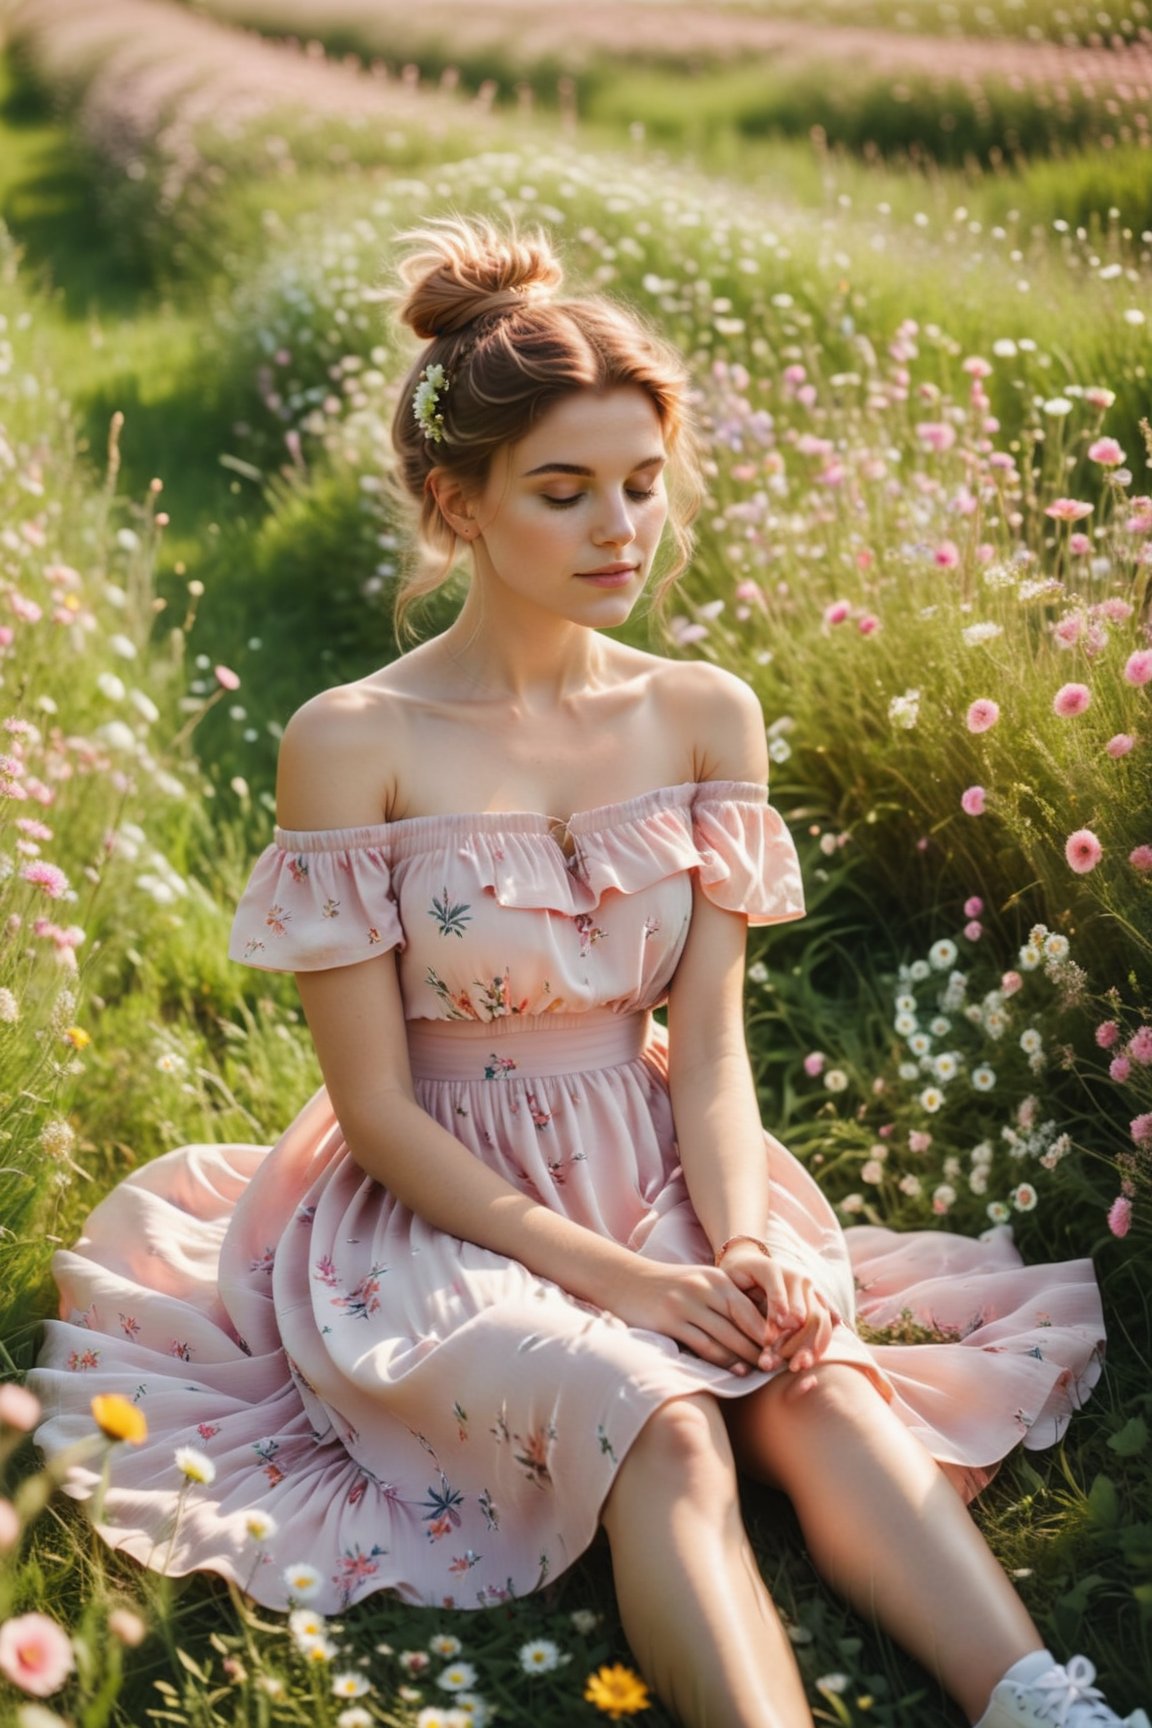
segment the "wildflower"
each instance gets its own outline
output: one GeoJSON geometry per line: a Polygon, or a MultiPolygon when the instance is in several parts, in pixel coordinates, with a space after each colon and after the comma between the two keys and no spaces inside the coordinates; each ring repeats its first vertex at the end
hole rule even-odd
{"type": "Polygon", "coordinates": [[[1020,1048],[1027,1054],[1034,1054],[1042,1048],[1042,1041],[1041,1034],[1034,1028],[1028,1028],[1021,1035],[1019,1041],[1020,1048]]]}
{"type": "Polygon", "coordinates": [[[452,1664],[437,1677],[437,1685],[448,1691],[455,1692],[470,1688],[476,1681],[476,1671],[473,1665],[467,1662],[457,1662],[452,1664]]]}
{"type": "Polygon", "coordinates": [[[966,923],[963,929],[963,934],[966,940],[973,942],[980,940],[983,934],[983,926],[979,920],[974,919],[966,923]]]}
{"type": "Polygon", "coordinates": [[[583,1696],[585,1700],[614,1720],[649,1709],[649,1693],[646,1685],[636,1673],[620,1664],[602,1667],[588,1679],[583,1696]]]}
{"type": "Polygon", "coordinates": [[[1143,686],[1152,681],[1152,649],[1134,651],[1125,663],[1123,674],[1125,681],[1134,686],[1143,686]]]}
{"type": "Polygon", "coordinates": [[[872,1185],[879,1185],[883,1179],[884,1169],[883,1164],[879,1159],[871,1158],[861,1168],[860,1177],[863,1182],[872,1185]]]}
{"type": "Polygon", "coordinates": [[[437,1706],[427,1706],[419,1712],[416,1719],[416,1728],[469,1728],[468,1718],[464,1711],[455,1708],[444,1710],[437,1706]]]}
{"type": "Polygon", "coordinates": [[[980,896],[971,896],[964,902],[963,911],[965,918],[978,918],[984,910],[984,902],[980,896]]]}
{"type": "Polygon", "coordinates": [[[1105,746],[1106,754],[1113,759],[1119,759],[1125,756],[1133,749],[1135,740],[1130,734],[1119,733],[1109,739],[1105,746]]]}
{"type": "MultiPolygon", "coordinates": [[[[930,1148],[933,1142],[933,1137],[930,1132],[914,1129],[909,1132],[909,1149],[912,1153],[920,1155],[926,1153],[930,1148]]],[[[886,1157],[886,1148],[874,1149],[874,1151],[878,1150],[883,1151],[886,1157]]]]}
{"type": "Polygon", "coordinates": [[[140,1445],[147,1439],[148,1427],[144,1413],[127,1399],[118,1394],[100,1394],[91,1399],[91,1409],[93,1417],[104,1436],[113,1441],[121,1441],[134,1445],[140,1445]]]}
{"type": "Polygon", "coordinates": [[[36,860],[24,866],[19,873],[22,879],[41,888],[49,898],[60,899],[71,890],[67,876],[58,866],[42,860],[36,860]]]}
{"type": "Polygon", "coordinates": [[[1003,634],[1003,625],[990,621],[980,621],[964,628],[961,633],[962,640],[965,646],[972,647],[977,646],[994,639],[1003,634]]]}
{"type": "Polygon", "coordinates": [[[1081,520],[1092,513],[1094,507],[1089,503],[1064,497],[1055,500],[1045,508],[1045,513],[1049,518],[1066,523],[1081,520]]]}
{"type": "Polygon", "coordinates": [[[310,1641],[323,1636],[326,1631],[326,1621],[324,1616],[316,1610],[302,1608],[293,1610],[288,1617],[288,1624],[291,1635],[298,1643],[310,1641]]]}
{"type": "Polygon", "coordinates": [[[175,1463],[188,1481],[201,1486],[210,1486],[216,1475],[216,1466],[208,1456],[198,1449],[188,1446],[183,1446],[175,1449],[175,1463]]]}
{"type": "Polygon", "coordinates": [[[806,1075],[813,1078],[818,1077],[823,1071],[826,1058],[822,1052],[810,1052],[804,1059],[803,1065],[806,1075]]]}
{"type": "Polygon", "coordinates": [[[523,1671],[530,1674],[553,1671],[560,1665],[560,1653],[555,1643],[548,1640],[540,1639],[524,1644],[519,1651],[519,1660],[523,1671]]]}
{"type": "Polygon", "coordinates": [[[996,1086],[996,1075],[993,1069],[986,1065],[981,1065],[971,1072],[971,1083],[976,1090],[984,1092],[991,1091],[996,1086]]]}
{"type": "Polygon", "coordinates": [[[0,1424],[21,1432],[30,1432],[38,1423],[42,1414],[40,1402],[34,1394],[25,1387],[14,1382],[7,1382],[0,1386],[0,1424]]]}
{"type": "Polygon", "coordinates": [[[62,1035],[63,1039],[68,1042],[77,1050],[84,1050],[91,1042],[91,1036],[84,1028],[73,1026],[65,1029],[62,1035]]]}
{"type": "Polygon", "coordinates": [[[20,1012],[19,1001],[11,990],[5,987],[0,989],[0,1022],[10,1024],[18,1022],[20,1012]]]}
{"type": "Polygon", "coordinates": [[[1119,1195],[1112,1203],[1107,1216],[1108,1226],[1112,1234],[1118,1238],[1126,1236],[1130,1228],[1132,1208],[1131,1201],[1125,1195],[1119,1195]]]}
{"type": "Polygon", "coordinates": [[[1007,1205],[1001,1201],[992,1201],[987,1205],[986,1214],[994,1224],[1004,1224],[1010,1219],[1010,1211],[1007,1205]]]}
{"type": "Polygon", "coordinates": [[[1078,874],[1086,874],[1092,871],[1100,861],[1103,850],[1098,838],[1090,829],[1080,829],[1070,835],[1065,845],[1065,857],[1071,869],[1078,874]]]}
{"type": "Polygon", "coordinates": [[[1131,1066],[1128,1056],[1120,1054],[1114,1057],[1109,1066],[1109,1074],[1111,1079],[1118,1083],[1124,1083],[1129,1079],[1131,1072],[1131,1066]]]}
{"type": "Polygon", "coordinates": [[[1152,1111],[1137,1116],[1130,1122],[1130,1133],[1135,1144],[1140,1147],[1152,1146],[1152,1111]]]}
{"type": "Polygon", "coordinates": [[[164,1051],[157,1057],[155,1066],[158,1071],[169,1074],[183,1074],[187,1068],[186,1060],[178,1052],[164,1051]]]}
{"type": "Polygon", "coordinates": [[[1050,933],[1043,939],[1043,951],[1048,961],[1061,962],[1067,959],[1070,949],[1070,944],[1066,937],[1058,933],[1050,933]]]}
{"type": "Polygon", "coordinates": [[[918,689],[908,689],[903,694],[892,698],[888,706],[888,717],[892,724],[902,729],[912,729],[917,725],[919,716],[919,705],[920,693],[918,689]]]}
{"type": "Polygon", "coordinates": [[[437,1633],[430,1639],[428,1647],[430,1651],[444,1659],[449,1659],[459,1654],[462,1648],[461,1641],[453,1635],[442,1633],[437,1633]]]}
{"type": "Polygon", "coordinates": [[[311,1663],[331,1662],[339,1653],[338,1647],[334,1641],[324,1636],[297,1640],[297,1647],[306,1660],[311,1663]]]}
{"type": "Polygon", "coordinates": [[[848,1676],[838,1672],[833,1672],[818,1678],[815,1682],[816,1688],[826,1694],[839,1695],[846,1690],[849,1684],[848,1676]]]}
{"type": "Polygon", "coordinates": [[[61,1118],[50,1118],[42,1127],[38,1137],[40,1145],[49,1156],[60,1161],[68,1160],[75,1144],[75,1132],[68,1123],[61,1118]]]}
{"type": "Polygon", "coordinates": [[[961,806],[965,813],[971,816],[979,816],[985,813],[986,805],[986,794],[983,786],[975,785],[966,789],[961,797],[961,806]]]}
{"type": "Polygon", "coordinates": [[[355,1699],[365,1696],[371,1689],[370,1684],[364,1676],[353,1671],[346,1671],[332,1676],[331,1687],[333,1695],[339,1698],[355,1699]]]}
{"type": "Polygon", "coordinates": [[[277,1522],[271,1515],[258,1508],[254,1508],[243,1514],[244,1527],[247,1536],[255,1542],[264,1543],[274,1538],[278,1531],[277,1522]]]}
{"type": "Polygon", "coordinates": [[[214,675],[219,685],[225,690],[231,692],[239,688],[241,681],[238,675],[229,668],[223,665],[215,665],[214,670],[214,675]]]}
{"type": "Polygon", "coordinates": [[[1124,463],[1126,454],[1116,439],[1109,437],[1101,437],[1093,442],[1088,448],[1087,455],[1090,460],[1106,467],[1117,467],[1124,463]]]}
{"type": "Polygon", "coordinates": [[[906,1173],[899,1180],[897,1185],[900,1191],[906,1195],[913,1198],[918,1197],[922,1191],[922,1185],[920,1177],[913,1173],[906,1173]]]}
{"type": "Polygon", "coordinates": [[[53,1620],[37,1611],[6,1621],[0,1628],[0,1670],[12,1685],[35,1697],[47,1697],[62,1687],[74,1665],[72,1646],[65,1631],[53,1620]]]}
{"type": "Polygon", "coordinates": [[[1119,1028],[1117,1022],[1109,1020],[1098,1025],[1095,1030],[1095,1042],[1100,1049],[1106,1050],[1112,1048],[1116,1043],[1119,1037],[1119,1028]]]}
{"type": "Polygon", "coordinates": [[[922,1108],[929,1113],[936,1113],[941,1107],[944,1102],[944,1094],[938,1087],[930,1086],[922,1090],[918,1100],[922,1108]]]}
{"type": "Polygon", "coordinates": [[[1062,685],[1053,698],[1052,707],[1054,712],[1062,718],[1073,717],[1083,713],[1091,703],[1091,692],[1088,686],[1073,682],[1062,685]]]}
{"type": "Polygon", "coordinates": [[[939,940],[933,944],[929,951],[928,958],[931,965],[935,970],[944,970],[952,966],[957,957],[958,951],[955,944],[950,940],[945,938],[939,940]]]}
{"type": "Polygon", "coordinates": [[[336,1720],[336,1728],[373,1728],[373,1719],[367,1710],[359,1706],[353,1706],[338,1713],[336,1720]]]}
{"type": "Polygon", "coordinates": [[[828,625],[836,625],[846,620],[850,613],[850,607],[847,601],[841,600],[832,603],[825,607],[823,614],[823,622],[828,625]]]}
{"type": "Polygon", "coordinates": [[[1152,872],[1152,846],[1146,845],[1138,845],[1129,853],[1128,862],[1133,868],[1142,873],[1152,872]]]}
{"type": "Polygon", "coordinates": [[[848,1075],[841,1069],[831,1069],[824,1075],[824,1083],[827,1089],[833,1092],[843,1092],[849,1084],[848,1075]]]}
{"type": "Polygon", "coordinates": [[[315,1567],[305,1563],[296,1563],[286,1568],[283,1574],[283,1579],[292,1598],[300,1602],[307,1602],[318,1593],[323,1581],[320,1573],[315,1567]]]}
{"type": "Polygon", "coordinates": [[[943,1083],[955,1078],[959,1066],[956,1056],[950,1052],[943,1052],[934,1059],[932,1066],[932,1070],[936,1079],[943,1083]]]}
{"type": "Polygon", "coordinates": [[[22,1527],[20,1517],[12,1503],[8,1499],[0,1498],[0,1557],[9,1552],[17,1545],[22,1527]]]}
{"type": "Polygon", "coordinates": [[[569,1618],[574,1629],[580,1635],[587,1636],[591,1634],[599,1623],[599,1615],[594,1611],[587,1609],[577,1609],[571,1613],[569,1618]]]}
{"type": "Polygon", "coordinates": [[[398,1658],[399,1664],[405,1673],[414,1677],[426,1671],[431,1665],[431,1659],[425,1651],[402,1651],[398,1658]]]}
{"type": "Polygon", "coordinates": [[[1018,1185],[1012,1192],[1010,1196],[1011,1204],[1019,1211],[1029,1211],[1034,1210],[1038,1202],[1038,1193],[1031,1184],[1025,1182],[1018,1185]]]}

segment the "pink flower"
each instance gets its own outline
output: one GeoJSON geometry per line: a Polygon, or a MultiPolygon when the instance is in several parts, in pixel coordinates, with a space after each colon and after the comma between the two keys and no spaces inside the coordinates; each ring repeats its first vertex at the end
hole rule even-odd
{"type": "Polygon", "coordinates": [[[804,1058],[803,1065],[805,1073],[810,1077],[818,1077],[823,1071],[826,1058],[822,1052],[812,1052],[804,1058]]]}
{"type": "Polygon", "coordinates": [[[1108,437],[1100,437],[1089,446],[1087,453],[1089,459],[1103,466],[1114,467],[1121,465],[1125,460],[1125,453],[1115,438],[1108,437]]]}
{"type": "Polygon", "coordinates": [[[934,550],[934,563],[941,568],[956,568],[960,562],[960,552],[955,543],[950,540],[945,540],[934,550]]]}
{"type": "Polygon", "coordinates": [[[975,918],[980,916],[984,909],[984,902],[980,896],[971,896],[964,902],[963,911],[966,918],[975,918]]]}
{"type": "Polygon", "coordinates": [[[64,872],[57,866],[45,861],[39,860],[28,864],[21,869],[20,874],[23,879],[42,888],[49,897],[55,899],[61,898],[69,888],[68,880],[64,872]]]}
{"type": "Polygon", "coordinates": [[[1082,613],[1073,612],[1058,620],[1053,627],[1053,634],[1058,646],[1062,648],[1071,648],[1078,642],[1083,632],[1084,618],[1082,613]]]}
{"type": "Polygon", "coordinates": [[[1002,975],[1001,982],[1001,990],[1006,997],[1010,997],[1019,991],[1023,985],[1023,979],[1021,974],[1014,970],[1009,970],[1002,975]]]}
{"type": "Polygon", "coordinates": [[[1100,386],[1090,386],[1083,391],[1083,398],[1089,405],[1102,411],[1111,406],[1116,401],[1116,393],[1109,388],[1100,386]]]}
{"type": "Polygon", "coordinates": [[[1085,556],[1092,550],[1092,543],[1090,537],[1080,532],[1075,532],[1070,535],[1068,543],[1069,551],[1075,556],[1085,556]]]}
{"type": "Polygon", "coordinates": [[[1107,1218],[1108,1226],[1112,1234],[1118,1238],[1126,1236],[1130,1228],[1132,1207],[1129,1199],[1122,1195],[1114,1200],[1109,1210],[1107,1218]]]}
{"type": "Polygon", "coordinates": [[[1136,650],[1129,656],[1123,671],[1123,678],[1132,686],[1142,686],[1152,681],[1152,649],[1136,650]]]}
{"type": "Polygon", "coordinates": [[[1116,1043],[1119,1037],[1119,1028],[1117,1022],[1109,1020],[1098,1025],[1095,1031],[1095,1042],[1100,1049],[1106,1050],[1112,1048],[1116,1043]]]}
{"type": "Polygon", "coordinates": [[[1090,503],[1063,497],[1055,500],[1045,508],[1045,514],[1052,519],[1063,522],[1071,522],[1081,520],[1092,513],[1093,507],[1090,503]]]}
{"type": "Polygon", "coordinates": [[[842,623],[848,618],[850,611],[849,603],[844,600],[839,600],[828,605],[823,611],[823,619],[826,625],[836,625],[842,623]]]}
{"type": "Polygon", "coordinates": [[[1112,1080],[1121,1084],[1129,1079],[1131,1071],[1131,1064],[1126,1055],[1118,1055],[1111,1060],[1109,1067],[1109,1075],[1112,1080]]]}
{"type": "Polygon", "coordinates": [[[1108,756],[1113,759],[1120,759],[1132,750],[1135,740],[1131,735],[1121,733],[1113,736],[1107,743],[1105,749],[1108,756]]]}
{"type": "Polygon", "coordinates": [[[1067,683],[1060,687],[1053,699],[1052,708],[1058,716],[1066,718],[1076,716],[1084,712],[1091,703],[1091,691],[1088,686],[1077,683],[1067,683]]]}
{"type": "Polygon", "coordinates": [[[0,1669],[13,1685],[33,1696],[45,1697],[57,1691],[64,1683],[73,1666],[72,1646],[67,1636],[57,1623],[42,1614],[34,1612],[8,1621],[0,1629],[0,1669]]]}
{"type": "Polygon", "coordinates": [[[983,934],[983,927],[979,920],[974,919],[966,923],[962,933],[966,940],[973,942],[980,940],[983,934]]]}
{"type": "Polygon", "coordinates": [[[241,680],[237,674],[229,668],[223,665],[215,665],[214,674],[221,687],[228,691],[234,691],[239,688],[241,680]]]}
{"type": "Polygon", "coordinates": [[[1134,1061],[1143,1066],[1152,1065],[1152,1026],[1142,1025],[1127,1044],[1127,1055],[1134,1061]]]}
{"type": "Polygon", "coordinates": [[[956,441],[956,432],[954,427],[946,422],[922,422],[917,424],[915,429],[917,435],[926,448],[940,453],[951,449],[956,441]]]}
{"type": "Polygon", "coordinates": [[[979,698],[972,702],[967,711],[966,722],[969,731],[975,734],[984,732],[995,726],[1000,717],[1000,708],[994,700],[987,698],[979,698]]]}
{"type": "Polygon", "coordinates": [[[961,798],[961,806],[965,813],[971,816],[980,816],[985,812],[986,804],[986,795],[985,790],[982,786],[974,785],[965,790],[961,798]]]}
{"type": "Polygon", "coordinates": [[[858,631],[863,635],[867,636],[875,632],[880,626],[880,619],[875,615],[867,612],[857,620],[858,631]]]}
{"type": "Polygon", "coordinates": [[[1130,1124],[1130,1131],[1132,1139],[1137,1146],[1143,1147],[1152,1145],[1152,1111],[1137,1116],[1130,1124]]]}
{"type": "Polygon", "coordinates": [[[1129,853],[1128,861],[1133,868],[1142,873],[1152,872],[1152,846],[1146,845],[1138,845],[1129,853]]]}
{"type": "Polygon", "coordinates": [[[909,1132],[909,1150],[916,1154],[924,1154],[929,1150],[933,1142],[933,1137],[930,1132],[914,1129],[909,1132]]]}
{"type": "Polygon", "coordinates": [[[1076,831],[1070,835],[1065,845],[1065,857],[1071,869],[1078,874],[1086,874],[1092,871],[1100,861],[1103,849],[1096,835],[1090,830],[1085,828],[1076,831]]]}
{"type": "Polygon", "coordinates": [[[0,1423],[21,1432],[30,1432],[40,1420],[41,1406],[35,1395],[26,1388],[13,1381],[0,1386],[0,1423]]]}

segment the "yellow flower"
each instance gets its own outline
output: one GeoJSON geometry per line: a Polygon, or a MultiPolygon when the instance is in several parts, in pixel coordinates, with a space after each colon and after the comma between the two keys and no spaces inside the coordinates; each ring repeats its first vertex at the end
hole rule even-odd
{"type": "Polygon", "coordinates": [[[91,1042],[91,1035],[85,1030],[78,1026],[73,1026],[66,1029],[63,1034],[63,1038],[72,1044],[75,1049],[81,1050],[87,1047],[91,1042]]]}
{"type": "Polygon", "coordinates": [[[585,1699],[614,1720],[648,1709],[650,1701],[647,1686],[636,1673],[620,1664],[602,1667],[588,1679],[584,1694],[585,1699]]]}
{"type": "Polygon", "coordinates": [[[101,1431],[109,1440],[124,1441],[133,1445],[140,1445],[147,1439],[148,1425],[143,1412],[123,1396],[116,1394],[101,1394],[92,1398],[90,1406],[93,1417],[101,1431]]]}

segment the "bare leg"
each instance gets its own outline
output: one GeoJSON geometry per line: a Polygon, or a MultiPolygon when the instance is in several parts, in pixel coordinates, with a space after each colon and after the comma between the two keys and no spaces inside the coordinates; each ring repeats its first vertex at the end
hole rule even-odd
{"type": "Polygon", "coordinates": [[[669,1402],[650,1418],[624,1460],[604,1508],[603,1521],[610,1540],[616,1589],[623,1624],[638,1665],[655,1692],[687,1728],[812,1728],[812,1718],[789,1641],[763,1584],[740,1518],[735,1466],[724,1422],[713,1398],[703,1395],[669,1402]]]}
{"type": "Polygon", "coordinates": [[[780,1486],[793,1500],[811,1555],[825,1579],[861,1612],[873,1618],[940,1681],[974,1722],[983,1713],[993,1687],[1016,1660],[1044,1645],[1032,1621],[949,1480],[858,1369],[825,1362],[806,1375],[783,1374],[759,1392],[732,1404],[727,1417],[741,1467],[780,1486]]]}

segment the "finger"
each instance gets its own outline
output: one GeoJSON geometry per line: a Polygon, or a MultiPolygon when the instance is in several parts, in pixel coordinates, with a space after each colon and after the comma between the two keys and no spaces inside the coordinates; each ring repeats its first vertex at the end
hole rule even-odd
{"type": "Polygon", "coordinates": [[[758,1353],[744,1337],[732,1328],[729,1339],[719,1338],[699,1324],[685,1323],[678,1342],[706,1362],[738,1372],[746,1373],[748,1368],[755,1365],[758,1353]]]}

